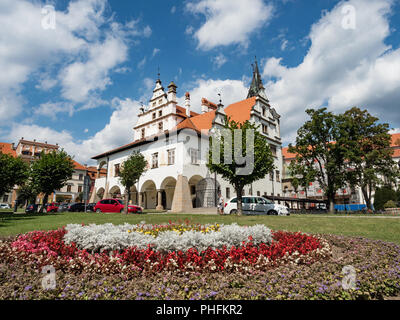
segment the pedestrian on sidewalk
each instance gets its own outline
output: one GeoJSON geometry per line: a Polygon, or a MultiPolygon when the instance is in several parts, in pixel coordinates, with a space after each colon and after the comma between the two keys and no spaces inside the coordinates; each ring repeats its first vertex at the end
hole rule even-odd
{"type": "Polygon", "coordinates": [[[225,214],[224,213],[224,198],[223,198],[221,193],[219,191],[218,198],[218,213],[221,215],[225,214]]]}

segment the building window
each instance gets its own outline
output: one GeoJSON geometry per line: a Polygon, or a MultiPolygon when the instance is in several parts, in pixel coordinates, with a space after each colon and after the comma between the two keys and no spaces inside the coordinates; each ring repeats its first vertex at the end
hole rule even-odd
{"type": "Polygon", "coordinates": [[[145,129],[144,127],[141,131],[141,138],[144,139],[145,137],[145,129]]]}
{"type": "Polygon", "coordinates": [[[197,165],[199,160],[199,154],[198,150],[194,149],[192,149],[190,150],[191,160],[191,164],[197,165]]]}
{"type": "Polygon", "coordinates": [[[158,113],[158,116],[161,117],[162,115],[162,111],[161,109],[158,113]]]}
{"type": "Polygon", "coordinates": [[[114,167],[114,175],[115,177],[119,176],[120,170],[120,164],[115,164],[114,167]]]}
{"type": "Polygon", "coordinates": [[[257,191],[257,196],[260,196],[261,195],[260,191],[257,191]]]}
{"type": "Polygon", "coordinates": [[[71,192],[72,186],[71,185],[67,185],[67,192],[71,192]]]}
{"type": "Polygon", "coordinates": [[[82,181],[83,179],[83,174],[79,174],[79,180],[82,181]]]}
{"type": "Polygon", "coordinates": [[[78,193],[81,193],[82,191],[82,186],[78,186],[78,193]]]}
{"type": "Polygon", "coordinates": [[[277,150],[276,146],[272,145],[270,145],[270,148],[273,155],[274,156],[276,157],[277,155],[277,150]]]}
{"type": "Polygon", "coordinates": [[[152,168],[158,168],[158,153],[154,153],[152,156],[152,168]]]}
{"type": "Polygon", "coordinates": [[[263,124],[262,127],[262,131],[264,134],[268,134],[268,126],[263,124]]]}
{"type": "Polygon", "coordinates": [[[274,176],[274,172],[272,171],[271,170],[269,177],[270,175],[270,181],[273,181],[274,176]]]}
{"type": "Polygon", "coordinates": [[[276,170],[276,182],[280,182],[280,171],[278,170],[276,170]]]}
{"type": "Polygon", "coordinates": [[[157,106],[156,105],[156,102],[153,102],[153,107],[157,106]]]}
{"type": "Polygon", "coordinates": [[[160,106],[162,103],[162,99],[161,99],[158,101],[160,106]]]}
{"type": "Polygon", "coordinates": [[[160,122],[158,125],[158,127],[159,131],[163,131],[163,122],[160,122]]]}
{"type": "Polygon", "coordinates": [[[172,150],[168,150],[168,165],[174,165],[175,163],[175,149],[170,149],[172,150]]]}
{"type": "Polygon", "coordinates": [[[266,108],[264,107],[262,107],[262,116],[265,117],[266,117],[266,108]]]}
{"type": "Polygon", "coordinates": [[[227,200],[230,199],[230,189],[228,186],[226,189],[226,198],[227,200]]]}
{"type": "Polygon", "coordinates": [[[156,115],[155,111],[152,115],[152,118],[153,120],[156,119],[156,115]]]}

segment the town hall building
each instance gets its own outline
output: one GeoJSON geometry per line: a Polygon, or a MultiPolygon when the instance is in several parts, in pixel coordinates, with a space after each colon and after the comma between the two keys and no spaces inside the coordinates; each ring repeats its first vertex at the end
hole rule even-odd
{"type": "Polygon", "coordinates": [[[217,175],[210,172],[206,165],[209,143],[209,136],[213,130],[222,128],[226,116],[237,122],[243,123],[248,120],[258,126],[261,133],[269,143],[275,159],[275,170],[263,179],[245,187],[244,195],[265,196],[282,196],[282,143],[280,133],[280,116],[271,105],[266,95],[256,61],[253,67],[253,77],[247,98],[224,107],[221,101],[216,104],[203,97],[200,101],[191,101],[189,91],[185,95],[184,106],[179,106],[177,100],[177,85],[172,81],[165,90],[159,77],[156,81],[152,96],[147,106],[142,106],[138,112],[138,120],[134,127],[134,138],[131,143],[92,157],[98,162],[98,170],[106,169],[106,176],[97,178],[90,202],[95,202],[102,199],[123,197],[126,189],[120,184],[119,171],[125,160],[135,151],[142,153],[148,162],[148,167],[135,186],[130,189],[132,203],[137,204],[147,209],[170,210],[174,212],[183,212],[197,207],[216,207],[216,195],[219,191],[226,200],[236,196],[234,187],[217,175]],[[201,113],[193,112],[200,109],[201,113]]]}

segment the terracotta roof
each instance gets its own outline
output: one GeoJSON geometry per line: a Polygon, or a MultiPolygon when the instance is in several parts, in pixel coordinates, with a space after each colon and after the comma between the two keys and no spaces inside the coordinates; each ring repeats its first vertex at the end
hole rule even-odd
{"type": "MultiPolygon", "coordinates": [[[[185,118],[187,117],[186,114],[186,108],[184,108],[180,106],[177,105],[176,107],[176,111],[178,115],[181,115],[185,117],[185,118]]],[[[199,114],[193,111],[190,111],[190,113],[191,117],[195,117],[195,116],[199,115],[199,114]]]]}
{"type": "Polygon", "coordinates": [[[396,133],[398,134],[394,134],[390,135],[392,136],[392,141],[391,145],[392,147],[396,146],[400,146],[400,133],[396,133]]]}
{"type": "Polygon", "coordinates": [[[48,148],[58,149],[59,147],[58,145],[54,145],[40,142],[35,141],[23,140],[21,139],[18,144],[22,143],[23,144],[27,144],[37,146],[48,148]]]}
{"type": "Polygon", "coordinates": [[[86,170],[88,169],[84,166],[80,164],[74,160],[73,161],[75,170],[86,170]]]}
{"type": "Polygon", "coordinates": [[[216,111],[214,109],[213,111],[207,112],[194,117],[190,119],[195,126],[198,130],[210,130],[212,126],[212,121],[214,120],[216,111]]]}
{"type": "Polygon", "coordinates": [[[283,149],[282,147],[282,156],[284,160],[294,159],[296,156],[297,155],[293,153],[289,153],[288,150],[289,148],[288,147],[284,147],[283,149]]]}
{"type": "Polygon", "coordinates": [[[0,153],[7,154],[12,155],[10,156],[16,157],[16,152],[13,148],[13,145],[10,143],[4,143],[0,142],[0,153]]]}
{"type": "Polygon", "coordinates": [[[228,117],[229,117],[236,122],[243,123],[248,120],[250,120],[250,117],[251,111],[256,101],[256,97],[251,97],[251,98],[232,104],[225,108],[225,110],[224,110],[228,117]]]}

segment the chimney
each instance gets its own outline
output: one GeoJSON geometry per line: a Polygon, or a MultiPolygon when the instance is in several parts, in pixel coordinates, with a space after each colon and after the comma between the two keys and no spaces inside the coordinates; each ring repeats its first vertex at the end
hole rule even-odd
{"type": "Polygon", "coordinates": [[[185,100],[185,104],[186,112],[187,117],[190,117],[190,93],[188,92],[186,92],[185,96],[186,96],[185,100]]]}
{"type": "Polygon", "coordinates": [[[204,113],[208,112],[208,103],[207,103],[208,101],[204,98],[202,98],[201,103],[202,101],[201,107],[202,113],[204,113]]]}
{"type": "Polygon", "coordinates": [[[171,81],[171,82],[168,86],[168,101],[176,103],[177,102],[176,97],[176,92],[177,87],[173,81],[171,81]]]}

